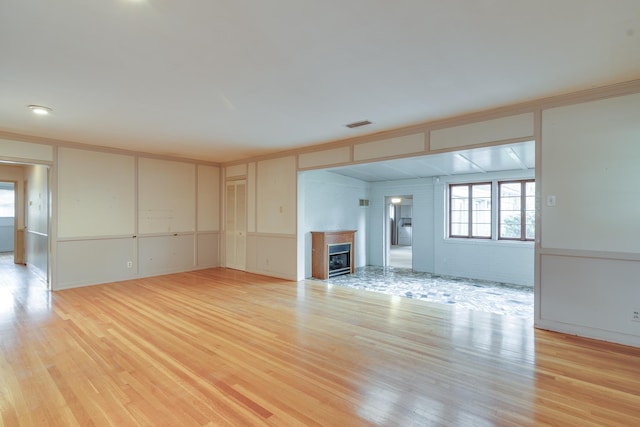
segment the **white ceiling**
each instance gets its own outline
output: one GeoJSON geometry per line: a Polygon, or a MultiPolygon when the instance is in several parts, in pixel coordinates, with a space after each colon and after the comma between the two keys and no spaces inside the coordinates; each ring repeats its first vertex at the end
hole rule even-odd
{"type": "Polygon", "coordinates": [[[1,0],[0,7],[0,131],[221,162],[347,138],[557,94],[640,78],[640,0],[548,0],[526,1],[502,0],[270,0],[65,0],[1,0]],[[41,104],[55,109],[49,117],[36,117],[25,108],[28,104],[41,104]],[[348,130],[344,124],[369,119],[374,125],[348,130]]]}
{"type": "Polygon", "coordinates": [[[368,163],[328,169],[331,172],[369,182],[386,181],[466,174],[496,172],[514,170],[526,170],[535,168],[535,142],[527,142],[465,150],[454,152],[368,163]]]}

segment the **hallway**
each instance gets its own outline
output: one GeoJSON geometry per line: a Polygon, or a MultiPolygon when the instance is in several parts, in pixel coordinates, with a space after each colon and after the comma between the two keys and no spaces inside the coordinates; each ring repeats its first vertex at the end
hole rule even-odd
{"type": "MultiPolygon", "coordinates": [[[[29,268],[23,265],[14,264],[12,252],[0,253],[0,329],[7,331],[11,329],[8,325],[14,323],[18,313],[27,313],[32,316],[41,314],[48,317],[51,304],[49,291],[44,280],[29,270],[29,268]]],[[[19,333],[19,328],[14,328],[17,337],[19,333]]],[[[7,334],[2,337],[6,339],[7,334]]]]}
{"type": "Polygon", "coordinates": [[[412,269],[412,246],[406,246],[392,245],[389,250],[389,267],[404,268],[412,269]]]}

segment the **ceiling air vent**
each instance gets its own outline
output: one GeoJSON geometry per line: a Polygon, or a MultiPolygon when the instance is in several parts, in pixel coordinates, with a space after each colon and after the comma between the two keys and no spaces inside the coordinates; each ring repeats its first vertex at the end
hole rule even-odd
{"type": "Polygon", "coordinates": [[[363,120],[365,121],[354,122],[346,125],[346,127],[350,128],[354,128],[369,125],[373,123],[367,120],[363,120]]]}

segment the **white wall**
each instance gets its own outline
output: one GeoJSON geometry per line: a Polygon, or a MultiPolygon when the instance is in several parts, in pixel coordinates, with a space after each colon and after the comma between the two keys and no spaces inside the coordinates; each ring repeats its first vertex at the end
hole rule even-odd
{"type": "Polygon", "coordinates": [[[369,184],[363,181],[324,171],[308,171],[298,174],[299,197],[298,228],[299,236],[304,236],[304,244],[299,249],[299,259],[304,260],[304,265],[299,271],[299,280],[311,277],[311,231],[357,230],[355,237],[355,267],[367,266],[366,248],[367,218],[371,207],[359,206],[359,199],[369,199],[369,184]]]}
{"type": "Polygon", "coordinates": [[[133,156],[66,148],[59,148],[58,153],[58,229],[57,238],[91,237],[100,236],[130,236],[135,234],[135,160],[133,156]]]}
{"type": "Polygon", "coordinates": [[[256,195],[257,199],[256,214],[257,232],[263,233],[296,235],[296,211],[297,207],[296,190],[296,161],[294,156],[257,162],[256,195]]]}
{"type": "Polygon", "coordinates": [[[548,109],[542,113],[541,168],[542,185],[540,261],[540,283],[536,293],[539,300],[536,324],[540,327],[633,345],[640,345],[640,322],[632,322],[633,312],[640,309],[640,194],[640,94],[636,94],[548,109]],[[546,202],[548,196],[556,196],[556,206],[548,206],[546,202]]]}
{"type": "MultiPolygon", "coordinates": [[[[534,286],[534,242],[463,239],[448,239],[446,228],[447,188],[449,183],[495,181],[494,194],[499,180],[520,179],[528,179],[533,177],[534,171],[511,171],[509,172],[463,175],[452,177],[442,177],[437,184],[431,178],[373,183],[371,191],[372,202],[368,236],[369,264],[383,266],[384,262],[383,228],[385,211],[385,197],[400,195],[413,195],[413,217],[412,222],[413,244],[413,269],[417,271],[495,281],[530,286],[534,286]]],[[[494,227],[498,224],[494,217],[494,227]]]]}
{"type": "Polygon", "coordinates": [[[417,271],[434,272],[434,245],[433,202],[434,197],[432,179],[422,179],[403,180],[372,183],[371,188],[367,241],[369,265],[384,266],[384,234],[387,227],[385,220],[388,207],[384,202],[387,197],[400,195],[413,196],[412,238],[413,256],[413,269],[417,271]]]}
{"type": "Polygon", "coordinates": [[[141,158],[138,161],[138,231],[139,235],[150,234],[163,234],[181,232],[195,232],[196,212],[196,173],[195,164],[175,161],[141,158]]]}
{"type": "Polygon", "coordinates": [[[255,232],[249,232],[247,239],[247,257],[246,270],[252,272],[296,281],[297,275],[297,183],[296,160],[295,156],[287,156],[282,158],[263,160],[254,164],[249,164],[244,167],[247,178],[247,194],[250,199],[247,204],[248,214],[248,227],[250,231],[255,223],[255,232]]]}

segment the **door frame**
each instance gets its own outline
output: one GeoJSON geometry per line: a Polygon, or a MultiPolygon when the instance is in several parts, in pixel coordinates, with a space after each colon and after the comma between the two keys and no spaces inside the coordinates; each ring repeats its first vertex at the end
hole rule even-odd
{"type": "MultiPolygon", "coordinates": [[[[384,196],[384,213],[383,236],[383,267],[391,267],[390,262],[391,240],[391,234],[392,230],[391,223],[390,207],[395,204],[392,203],[392,199],[397,198],[413,198],[413,194],[403,194],[399,195],[384,196]]],[[[411,250],[412,260],[413,258],[413,243],[412,241],[411,250]]],[[[395,209],[396,215],[399,209],[395,209]]],[[[395,218],[396,222],[399,218],[395,218]]],[[[397,223],[393,226],[397,227],[397,223]]]]}
{"type": "Polygon", "coordinates": [[[13,180],[7,179],[0,179],[0,184],[8,183],[9,184],[13,184],[14,201],[13,206],[14,215],[13,217],[14,221],[13,226],[13,245],[14,263],[19,264],[24,264],[24,257],[22,254],[21,261],[23,262],[17,262],[17,254],[16,250],[17,246],[17,238],[19,226],[18,209],[18,199],[17,194],[18,186],[18,182],[13,180]]]}
{"type": "MultiPolygon", "coordinates": [[[[247,179],[243,178],[233,179],[225,181],[224,192],[224,238],[225,246],[224,257],[225,255],[224,263],[225,267],[242,271],[246,271],[247,238],[248,216],[248,184],[247,179]],[[245,188],[244,195],[244,226],[239,235],[235,235],[235,229],[234,232],[234,239],[239,237],[244,238],[244,251],[242,263],[230,264],[227,256],[230,243],[229,238],[231,232],[227,229],[228,203],[228,197],[227,193],[229,185],[233,185],[237,189],[238,184],[244,184],[245,188]]],[[[235,211],[237,214],[237,192],[234,192],[235,211]]]]}
{"type": "MultiPolygon", "coordinates": [[[[54,257],[54,237],[52,234],[54,230],[55,191],[54,166],[52,162],[26,159],[16,160],[10,160],[0,156],[0,165],[21,167],[25,173],[28,166],[41,166],[46,168],[46,190],[47,200],[46,207],[47,211],[46,230],[46,267],[42,275],[37,275],[45,282],[47,290],[52,290],[54,285],[54,267],[53,263],[54,257]]],[[[23,237],[23,255],[22,264],[28,267],[27,261],[27,240],[28,226],[27,222],[28,200],[28,180],[26,174],[23,172],[22,184],[22,209],[23,221],[22,225],[23,237]]],[[[19,202],[17,199],[14,206],[16,218],[14,226],[14,262],[15,260],[15,246],[17,239],[17,235],[20,230],[18,226],[18,206],[19,202]]],[[[10,179],[6,179],[2,182],[14,182],[14,191],[17,197],[17,181],[10,179]]]]}

